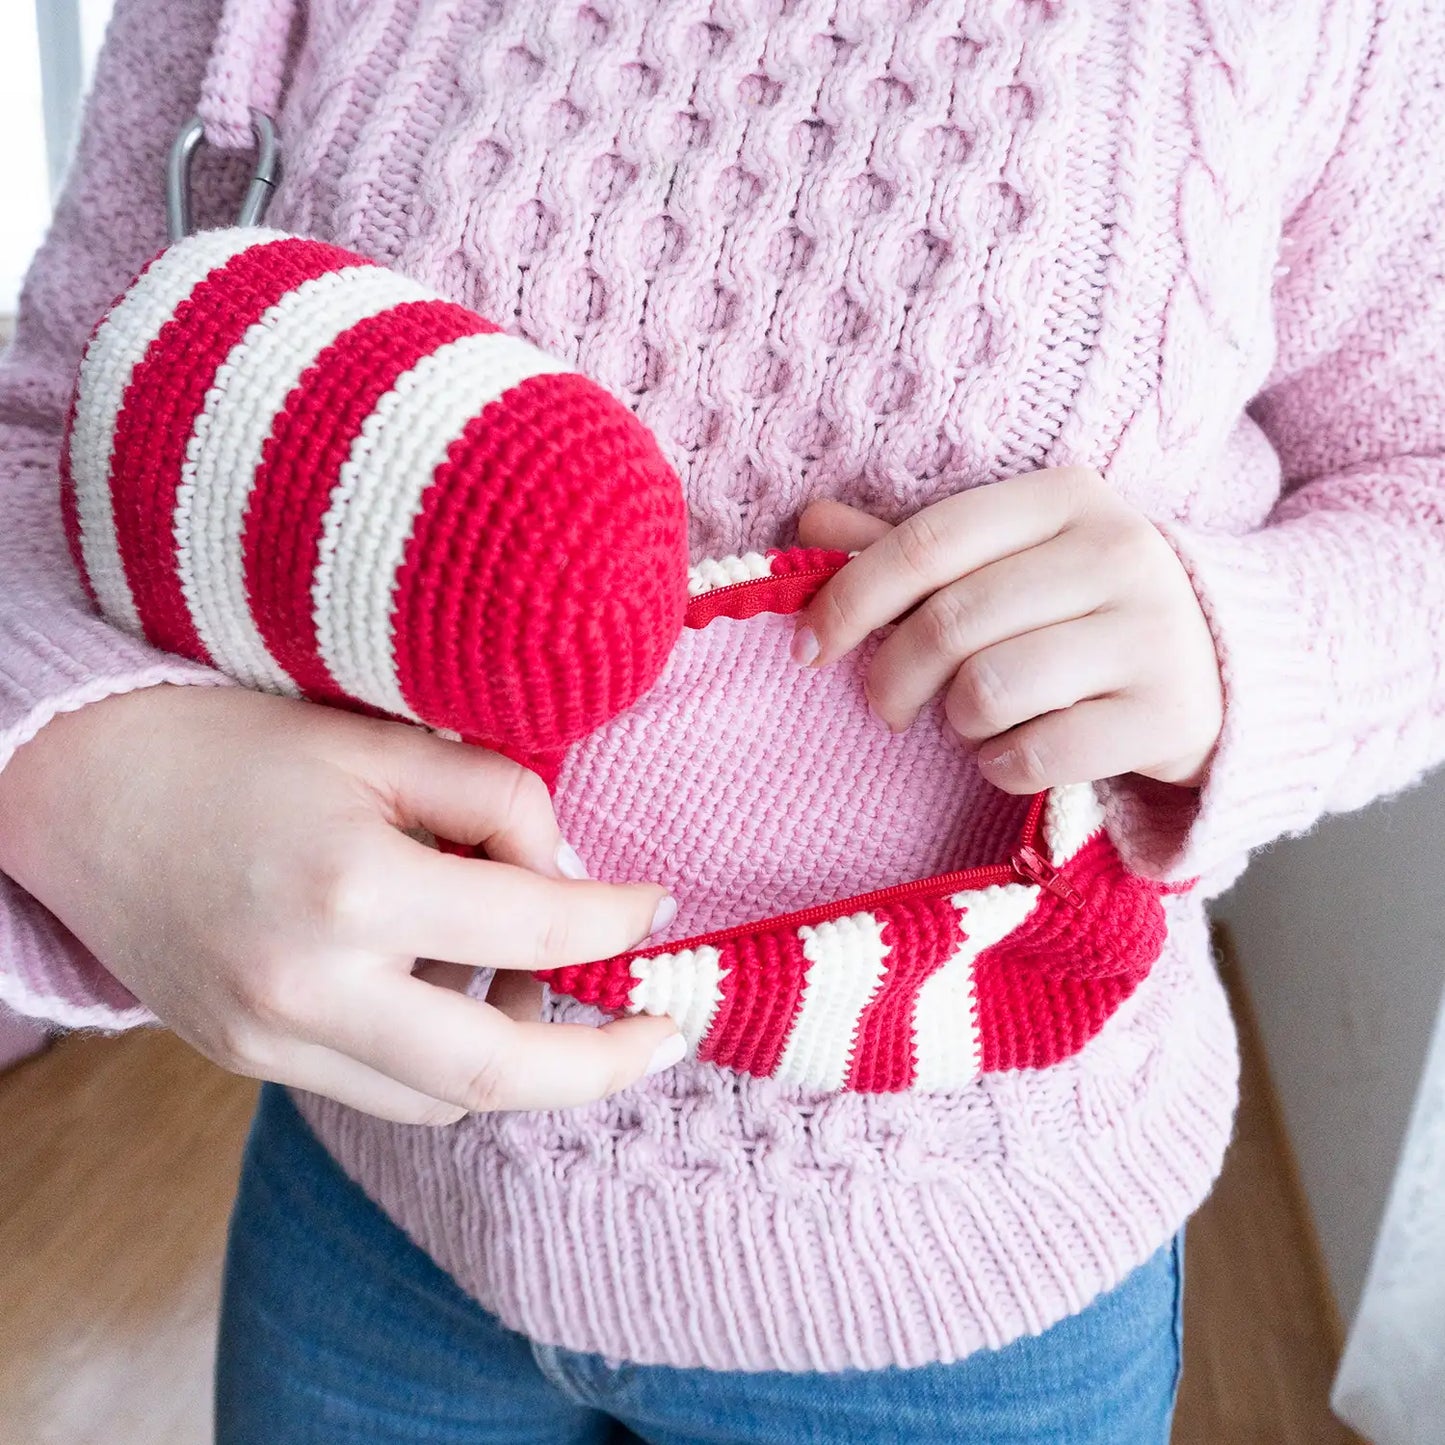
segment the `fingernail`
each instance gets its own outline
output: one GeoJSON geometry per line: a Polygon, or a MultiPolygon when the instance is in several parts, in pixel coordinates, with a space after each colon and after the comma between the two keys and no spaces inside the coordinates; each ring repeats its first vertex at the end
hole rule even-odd
{"type": "Polygon", "coordinates": [[[816,633],[809,627],[803,626],[795,631],[791,645],[792,659],[801,665],[809,665],[819,656],[820,646],[816,633]]]}
{"type": "Polygon", "coordinates": [[[686,1040],[681,1033],[674,1033],[662,1042],[653,1053],[645,1071],[648,1076],[656,1074],[674,1066],[684,1058],[687,1050],[686,1040]]]}
{"type": "Polygon", "coordinates": [[[678,905],[676,901],[671,895],[666,894],[658,901],[649,931],[648,936],[655,934],[666,928],[676,917],[678,910],[678,905]]]}
{"type": "Polygon", "coordinates": [[[590,876],[583,862],[573,846],[564,840],[558,847],[555,857],[556,865],[565,878],[577,880],[587,880],[590,876]]]}

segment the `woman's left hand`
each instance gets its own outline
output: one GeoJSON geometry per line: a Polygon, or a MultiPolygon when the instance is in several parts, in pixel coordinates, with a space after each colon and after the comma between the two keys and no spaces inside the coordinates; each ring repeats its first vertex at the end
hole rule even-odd
{"type": "Polygon", "coordinates": [[[900,623],[878,648],[867,671],[865,689],[872,710],[891,730],[905,730],[933,697],[943,692],[946,720],[970,744],[985,777],[1006,792],[1033,793],[1064,782],[1089,781],[1129,772],[1187,787],[1201,786],[1223,722],[1223,690],[1212,636],[1182,562],[1157,528],[1088,467],[1041,470],[968,490],[926,507],[896,526],[838,501],[816,501],[805,510],[798,525],[801,545],[859,551],[820,591],[797,620],[794,657],[816,667],[836,661],[884,624],[900,623]]]}

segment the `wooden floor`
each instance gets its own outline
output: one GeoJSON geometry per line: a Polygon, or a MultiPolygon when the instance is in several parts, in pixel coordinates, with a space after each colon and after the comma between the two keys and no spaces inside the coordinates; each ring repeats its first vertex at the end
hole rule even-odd
{"type": "Polygon", "coordinates": [[[209,1439],[210,1369],[223,1233],[255,1085],[225,1075],[169,1035],[147,1032],[112,1040],[73,1036],[0,1079],[0,1445],[199,1445],[209,1439]]]}
{"type": "MultiPolygon", "coordinates": [[[[169,1036],[147,1032],[113,1040],[73,1037],[0,1079],[0,1445],[199,1445],[208,1440],[209,1375],[224,1224],[255,1086],[220,1073],[169,1036]]],[[[1185,1374],[1173,1445],[1345,1445],[1356,1438],[1331,1418],[1324,1401],[1337,1352],[1337,1327],[1325,1302],[1252,1033],[1245,1017],[1246,1071],[1240,1126],[1220,1187],[1189,1229],[1185,1374]]]]}

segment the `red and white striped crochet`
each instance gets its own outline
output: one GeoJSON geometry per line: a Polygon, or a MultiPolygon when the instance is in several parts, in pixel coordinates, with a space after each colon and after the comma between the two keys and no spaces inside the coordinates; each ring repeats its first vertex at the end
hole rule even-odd
{"type": "Polygon", "coordinates": [[[276,232],[247,228],[202,233],[171,246],[152,262],[96,327],[82,360],[62,458],[63,506],[72,549],[97,605],[118,626],[259,689],[363,708],[500,748],[551,773],[561,750],[631,704],[657,677],[680,629],[685,601],[686,515],[679,485],[648,430],[602,388],[469,310],[350,251],[276,232]]]}
{"type": "MultiPolygon", "coordinates": [[[[259,689],[367,710],[508,752],[554,780],[568,747],[629,709],[657,680],[684,629],[800,610],[848,554],[794,549],[687,565],[687,524],[680,486],[645,427],[604,389],[469,311],[349,251],[279,233],[241,229],[193,236],[159,255],[98,325],[81,362],[61,473],[70,546],[95,603],[117,625],[259,689]]],[[[541,975],[554,989],[610,1011],[672,1015],[700,1060],[821,1090],[957,1090],[982,1071],[1045,1067],[1078,1051],[1146,975],[1166,939],[1160,885],[1129,872],[1109,839],[1092,783],[1037,795],[1008,858],[541,975]]]]}

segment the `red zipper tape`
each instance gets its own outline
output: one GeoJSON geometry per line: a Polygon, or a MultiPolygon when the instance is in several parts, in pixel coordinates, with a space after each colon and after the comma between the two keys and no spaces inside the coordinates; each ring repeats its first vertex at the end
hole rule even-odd
{"type": "Polygon", "coordinates": [[[895,885],[757,921],[748,922],[631,951],[632,957],[650,957],[712,946],[749,934],[776,929],[794,929],[865,911],[908,896],[935,896],[1018,882],[1037,884],[1080,908],[1084,902],[1083,894],[1033,847],[1039,836],[1047,793],[1034,794],[1021,833],[1021,841],[1007,863],[957,870],[895,885]]]}
{"type": "Polygon", "coordinates": [[[743,620],[765,613],[784,615],[801,611],[820,589],[825,581],[839,570],[837,565],[793,573],[749,579],[725,585],[693,597],[687,604],[684,621],[686,627],[696,629],[720,618],[743,620]]]}

